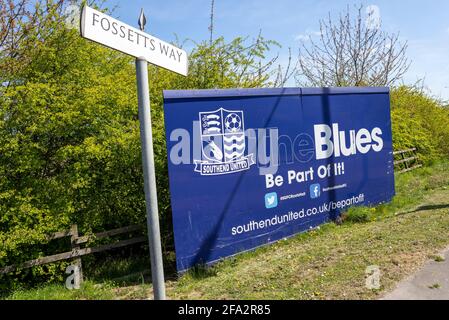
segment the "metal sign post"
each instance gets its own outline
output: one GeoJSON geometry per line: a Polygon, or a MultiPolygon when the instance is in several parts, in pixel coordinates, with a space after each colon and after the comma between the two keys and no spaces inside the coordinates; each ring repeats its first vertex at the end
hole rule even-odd
{"type": "Polygon", "coordinates": [[[165,300],[165,288],[162,253],[160,235],[157,195],[152,134],[151,114],[148,77],[148,66],[147,61],[143,58],[136,58],[136,73],[137,79],[140,132],[142,148],[142,161],[144,176],[144,184],[146,205],[148,232],[151,263],[151,267],[154,295],[155,300],[165,300]]]}
{"type": "Polygon", "coordinates": [[[81,11],[80,26],[81,36],[85,38],[130,55],[136,57],[136,71],[141,142],[142,146],[142,158],[146,206],[152,277],[154,293],[154,299],[159,300],[165,299],[165,287],[159,221],[153,145],[148,76],[148,62],[186,76],[188,71],[187,52],[144,32],[146,19],[142,8],[138,22],[140,30],[126,24],[88,6],[84,6],[81,11]]]}
{"type": "MultiPolygon", "coordinates": [[[[136,72],[138,96],[138,109],[142,150],[142,163],[144,175],[144,185],[146,205],[148,233],[150,253],[152,278],[154,295],[154,300],[165,300],[165,287],[162,252],[161,246],[159,220],[157,196],[157,191],[155,171],[151,116],[148,74],[148,64],[144,57],[136,59],[136,72]]],[[[146,19],[142,8],[139,20],[140,31],[144,31],[146,19]]]]}

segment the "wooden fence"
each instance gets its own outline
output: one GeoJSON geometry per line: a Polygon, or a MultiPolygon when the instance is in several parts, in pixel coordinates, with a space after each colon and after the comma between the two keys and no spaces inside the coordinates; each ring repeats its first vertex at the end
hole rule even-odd
{"type": "Polygon", "coordinates": [[[393,154],[395,157],[394,165],[397,173],[403,173],[411,171],[418,168],[422,167],[422,164],[419,163],[419,161],[418,157],[416,153],[417,149],[416,148],[412,148],[410,149],[393,152],[393,154]],[[397,160],[395,159],[398,158],[397,160]]]}
{"type": "Polygon", "coordinates": [[[92,235],[80,236],[78,233],[78,226],[73,224],[70,230],[63,231],[52,234],[48,237],[48,240],[53,240],[67,237],[71,237],[71,251],[44,257],[28,261],[21,264],[11,265],[0,269],[0,274],[12,272],[18,269],[30,268],[36,266],[47,264],[63,260],[74,259],[76,265],[79,267],[81,279],[82,279],[82,274],[81,257],[87,255],[91,254],[128,246],[139,243],[147,242],[147,237],[141,236],[108,244],[102,245],[92,248],[81,248],[82,245],[93,239],[100,239],[125,234],[127,234],[144,230],[141,226],[136,225],[120,228],[98,233],[92,235]]]}

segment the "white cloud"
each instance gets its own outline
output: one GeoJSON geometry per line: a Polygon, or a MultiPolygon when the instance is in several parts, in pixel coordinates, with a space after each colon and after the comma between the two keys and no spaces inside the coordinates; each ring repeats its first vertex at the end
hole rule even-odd
{"type": "Polygon", "coordinates": [[[367,16],[365,21],[367,29],[379,29],[381,26],[381,15],[379,6],[375,5],[370,5],[366,7],[366,12],[365,12],[367,16]]]}
{"type": "Polygon", "coordinates": [[[300,34],[296,36],[295,37],[295,41],[300,41],[304,42],[305,41],[309,41],[311,37],[314,37],[321,36],[321,32],[319,31],[314,31],[308,30],[304,33],[300,34]]]}
{"type": "Polygon", "coordinates": [[[308,41],[309,39],[309,35],[301,34],[300,34],[296,36],[295,39],[297,41],[308,41]]]}

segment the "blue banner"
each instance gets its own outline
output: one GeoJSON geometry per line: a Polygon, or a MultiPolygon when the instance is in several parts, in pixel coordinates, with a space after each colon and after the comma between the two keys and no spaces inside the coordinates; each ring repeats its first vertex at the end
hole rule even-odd
{"type": "Polygon", "coordinates": [[[395,194],[389,88],[289,88],[276,89],[200,90],[164,91],[164,105],[170,187],[177,265],[178,271],[182,272],[198,264],[207,264],[311,229],[334,218],[350,206],[368,206],[390,201],[395,194]]]}

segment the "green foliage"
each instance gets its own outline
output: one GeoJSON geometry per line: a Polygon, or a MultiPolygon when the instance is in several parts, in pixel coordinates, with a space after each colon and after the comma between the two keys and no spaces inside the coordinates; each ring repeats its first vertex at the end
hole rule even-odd
{"type": "Polygon", "coordinates": [[[432,98],[415,88],[403,86],[393,90],[391,94],[393,142],[395,150],[401,150],[416,147],[418,150],[419,158],[425,163],[429,163],[437,159],[449,156],[449,110],[443,106],[440,102],[432,98]]]}
{"type": "MultiPolygon", "coordinates": [[[[2,90],[0,114],[0,213],[0,267],[34,258],[44,253],[42,246],[35,245],[47,243],[45,235],[51,232],[67,229],[71,223],[77,223],[84,232],[144,221],[141,191],[140,151],[134,75],[133,67],[129,58],[81,39],[75,31],[66,29],[56,20],[45,21],[42,16],[42,29],[52,30],[44,35],[45,41],[40,41],[31,35],[19,49],[26,53],[29,63],[7,79],[10,85],[2,90]]],[[[47,266],[24,271],[23,274],[52,274],[47,266]]],[[[57,12],[49,13],[57,17],[57,12]]]]}
{"type": "Polygon", "coordinates": [[[369,222],[370,218],[370,208],[366,207],[351,207],[344,213],[342,217],[343,221],[347,222],[358,223],[362,223],[369,222]]]}

